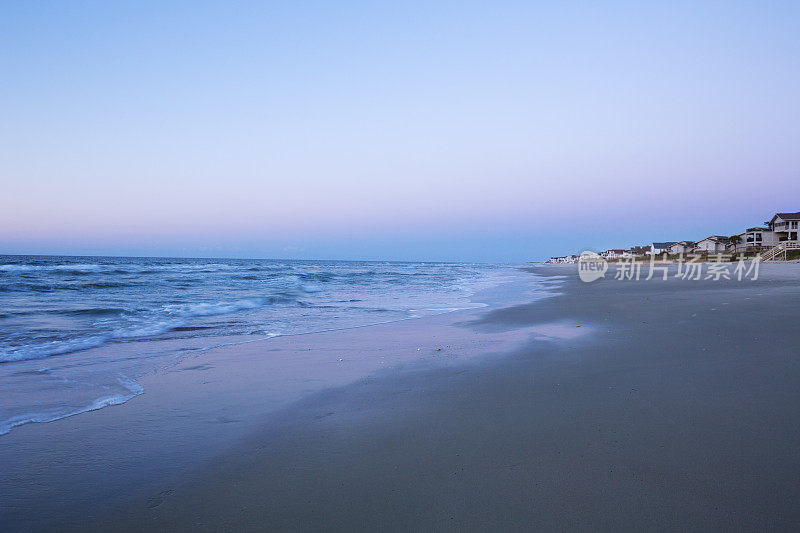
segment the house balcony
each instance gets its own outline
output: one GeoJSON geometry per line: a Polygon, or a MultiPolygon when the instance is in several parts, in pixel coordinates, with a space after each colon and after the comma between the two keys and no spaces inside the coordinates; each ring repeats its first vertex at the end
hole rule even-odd
{"type": "Polygon", "coordinates": [[[755,253],[760,252],[767,249],[772,247],[769,245],[765,245],[760,242],[745,242],[743,243],[738,243],[729,247],[728,251],[738,254],[739,253],[755,253]]]}
{"type": "Polygon", "coordinates": [[[798,221],[788,221],[790,222],[776,223],[773,228],[773,231],[777,232],[781,232],[794,231],[798,230],[798,221]]]}

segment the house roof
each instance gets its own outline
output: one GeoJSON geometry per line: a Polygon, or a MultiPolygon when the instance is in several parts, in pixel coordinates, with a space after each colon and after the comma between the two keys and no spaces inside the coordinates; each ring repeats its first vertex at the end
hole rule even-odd
{"type": "Polygon", "coordinates": [[[712,235],[712,236],[707,237],[697,242],[699,243],[705,241],[715,241],[721,243],[727,243],[730,241],[729,237],[716,235],[712,235]]]}
{"type": "Polygon", "coordinates": [[[663,249],[665,249],[677,243],[675,242],[654,242],[653,245],[654,248],[663,249]]]}
{"type": "Polygon", "coordinates": [[[738,236],[741,236],[749,232],[755,232],[772,231],[768,229],[770,228],[758,227],[751,227],[753,228],[748,228],[745,230],[734,235],[738,236]]]}
{"type": "Polygon", "coordinates": [[[771,218],[769,222],[772,223],[776,218],[780,218],[783,220],[800,220],[800,212],[793,212],[788,213],[777,213],[771,218]]]}

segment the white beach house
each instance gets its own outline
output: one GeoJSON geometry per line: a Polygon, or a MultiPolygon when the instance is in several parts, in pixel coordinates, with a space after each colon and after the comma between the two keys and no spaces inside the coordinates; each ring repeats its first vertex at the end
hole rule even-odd
{"type": "Polygon", "coordinates": [[[626,250],[622,249],[610,249],[605,251],[600,254],[602,258],[609,259],[616,259],[621,258],[626,250]]]}
{"type": "Polygon", "coordinates": [[[673,255],[684,254],[688,254],[692,252],[697,244],[695,241],[681,241],[673,244],[668,248],[668,253],[673,255]]]}
{"type": "Polygon", "coordinates": [[[622,253],[618,255],[619,258],[628,259],[636,257],[641,257],[649,253],[649,247],[639,246],[634,246],[632,247],[621,251],[622,253]]]}
{"type": "Polygon", "coordinates": [[[713,254],[725,252],[729,244],[729,238],[724,236],[713,235],[698,241],[693,251],[701,253],[713,254]]]}
{"type": "Polygon", "coordinates": [[[767,222],[769,230],[774,231],[777,242],[792,241],[798,241],[798,227],[800,224],[800,212],[792,213],[776,213],[771,220],[767,222]]]}
{"type": "Polygon", "coordinates": [[[730,244],[728,250],[734,253],[755,252],[770,248],[778,244],[778,238],[777,234],[768,228],[757,227],[753,227],[735,235],[730,244]]]}
{"type": "Polygon", "coordinates": [[[565,256],[551,257],[546,263],[576,263],[578,260],[578,256],[574,255],[570,255],[569,256],[565,256]]]}
{"type": "Polygon", "coordinates": [[[647,254],[654,255],[659,255],[665,253],[669,253],[669,249],[672,245],[677,244],[674,242],[653,242],[647,254]]]}

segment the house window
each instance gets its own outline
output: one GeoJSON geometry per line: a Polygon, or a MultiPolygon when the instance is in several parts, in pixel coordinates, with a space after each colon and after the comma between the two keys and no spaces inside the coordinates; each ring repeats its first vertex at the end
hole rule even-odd
{"type": "Polygon", "coordinates": [[[757,242],[761,242],[762,240],[762,234],[758,233],[759,234],[755,234],[755,241],[757,242]]]}

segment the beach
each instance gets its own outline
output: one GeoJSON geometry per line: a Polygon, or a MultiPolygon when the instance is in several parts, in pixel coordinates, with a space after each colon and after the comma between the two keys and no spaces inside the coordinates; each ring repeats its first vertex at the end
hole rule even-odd
{"type": "Polygon", "coordinates": [[[530,266],[523,273],[540,282],[536,285],[518,279],[481,296],[487,307],[363,327],[271,339],[212,350],[142,379],[145,393],[123,404],[46,423],[25,425],[0,438],[0,458],[6,473],[0,481],[0,520],[4,530],[79,529],[271,530],[485,529],[796,529],[800,523],[800,455],[800,363],[795,326],[800,298],[800,264],[762,265],[758,280],[602,280],[583,284],[572,265],[530,266]],[[270,350],[288,355],[278,367],[262,355],[270,350]],[[280,382],[293,394],[281,394],[280,382]]]}
{"type": "Polygon", "coordinates": [[[800,2],[246,2],[211,2],[4,2],[0,9],[3,124],[0,151],[0,533],[56,532],[379,531],[800,531],[800,107],[800,2]]]}

